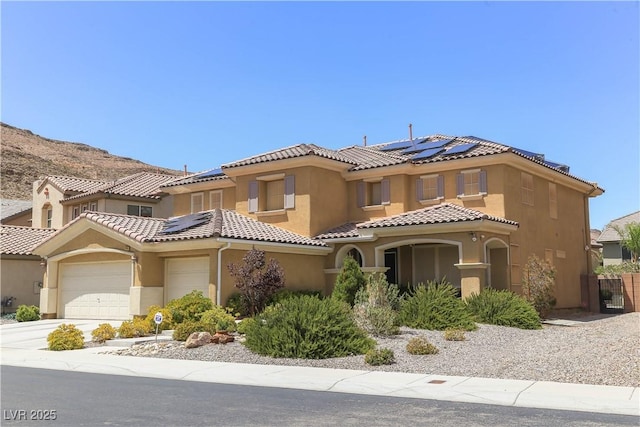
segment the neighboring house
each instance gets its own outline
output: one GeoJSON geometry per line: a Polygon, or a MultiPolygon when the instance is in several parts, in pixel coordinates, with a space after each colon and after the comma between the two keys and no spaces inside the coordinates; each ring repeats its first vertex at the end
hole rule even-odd
{"type": "Polygon", "coordinates": [[[53,234],[56,230],[50,229],[39,229],[21,226],[0,225],[0,281],[1,285],[0,300],[3,304],[2,312],[15,312],[17,306],[22,304],[31,305],[39,305],[40,299],[40,291],[42,287],[43,276],[45,269],[41,257],[31,253],[31,248],[53,234]],[[9,298],[13,298],[13,304],[6,308],[3,303],[9,298]]]}
{"type": "Polygon", "coordinates": [[[329,294],[346,255],[354,256],[365,272],[384,271],[390,281],[403,285],[445,279],[460,289],[463,298],[488,286],[521,292],[523,267],[533,253],[556,266],[556,297],[559,308],[581,306],[580,276],[591,272],[589,212],[589,198],[604,193],[597,185],[570,174],[567,166],[545,160],[545,156],[478,138],[437,135],[370,146],[354,146],[333,150],[310,144],[300,144],[226,164],[219,168],[167,182],[161,190],[173,196],[173,218],[163,219],[96,212],[84,213],[35,248],[34,253],[46,258],[47,269],[40,307],[45,317],[122,318],[145,314],[151,304],[162,304],[197,288],[221,305],[235,290],[227,265],[241,261],[247,250],[256,247],[279,261],[285,270],[287,287],[294,289],[317,289],[329,294]]]}
{"type": "Polygon", "coordinates": [[[603,232],[597,229],[590,229],[590,235],[591,243],[590,241],[592,260],[592,268],[594,269],[602,265],[602,244],[598,243],[598,238],[603,232]]]}
{"type": "Polygon", "coordinates": [[[32,202],[30,201],[6,199],[0,199],[0,224],[8,225],[27,226],[31,226],[32,206],[32,202]]]}
{"type": "Polygon", "coordinates": [[[57,176],[48,176],[33,183],[33,226],[43,228],[60,228],[87,211],[94,211],[120,213],[148,217],[168,217],[171,213],[171,198],[159,190],[160,186],[175,179],[175,176],[145,172],[141,172],[113,181],[100,181],[73,177],[57,176]]]}
{"type": "Polygon", "coordinates": [[[603,264],[605,267],[609,265],[618,265],[625,261],[631,261],[631,254],[629,250],[621,245],[621,236],[616,230],[616,228],[624,229],[627,224],[634,222],[640,224],[640,211],[633,213],[611,221],[605,228],[596,241],[602,245],[602,254],[603,264]]]}

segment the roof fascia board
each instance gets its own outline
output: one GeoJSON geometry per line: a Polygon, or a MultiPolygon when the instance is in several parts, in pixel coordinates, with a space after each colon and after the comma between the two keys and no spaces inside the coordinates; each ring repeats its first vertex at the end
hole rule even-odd
{"type": "Polygon", "coordinates": [[[344,173],[348,169],[354,165],[337,160],[330,159],[316,155],[309,154],[292,158],[273,160],[255,164],[233,167],[223,167],[222,170],[227,176],[234,177],[264,173],[274,173],[280,170],[312,166],[344,173]]]}
{"type": "Polygon", "coordinates": [[[369,242],[377,240],[377,236],[369,235],[365,236],[359,235],[360,236],[348,237],[336,238],[318,239],[327,244],[342,243],[350,243],[365,242],[369,242]]]}
{"type": "Polygon", "coordinates": [[[94,200],[98,200],[105,199],[114,200],[131,201],[151,203],[158,203],[162,198],[162,196],[152,195],[154,196],[139,196],[123,195],[116,193],[101,192],[84,195],[76,198],[67,198],[60,201],[61,204],[66,205],[70,205],[78,203],[87,202],[94,200]]]}
{"type": "Polygon", "coordinates": [[[266,251],[284,253],[311,255],[325,255],[332,252],[334,250],[329,247],[289,244],[285,243],[268,242],[253,240],[246,240],[223,238],[219,238],[218,241],[224,243],[231,243],[230,249],[234,249],[249,250],[254,248],[266,251]]]}
{"type": "Polygon", "coordinates": [[[169,194],[182,194],[200,191],[213,190],[228,188],[232,188],[236,186],[235,182],[230,178],[224,178],[226,179],[213,180],[191,183],[167,187],[162,187],[163,191],[169,194]]]}
{"type": "Polygon", "coordinates": [[[480,231],[509,234],[519,228],[515,225],[502,223],[490,220],[482,220],[464,221],[452,223],[399,226],[394,226],[375,228],[369,228],[359,229],[359,233],[364,236],[370,236],[375,235],[379,237],[384,237],[401,236],[419,234],[438,234],[442,233],[480,231]]]}

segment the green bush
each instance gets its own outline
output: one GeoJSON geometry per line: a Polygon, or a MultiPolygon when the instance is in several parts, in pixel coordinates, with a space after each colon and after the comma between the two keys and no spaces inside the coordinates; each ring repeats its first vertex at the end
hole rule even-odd
{"type": "Polygon", "coordinates": [[[366,286],[358,291],[355,298],[353,310],[357,324],[363,329],[374,335],[381,336],[387,336],[399,334],[398,310],[400,307],[400,300],[398,286],[388,283],[385,275],[381,273],[375,273],[367,277],[367,282],[366,286]]]}
{"type": "Polygon", "coordinates": [[[99,324],[98,327],[91,332],[92,337],[92,341],[102,343],[108,340],[114,339],[117,333],[116,329],[111,325],[107,323],[99,324]]]}
{"type": "Polygon", "coordinates": [[[236,331],[240,334],[246,334],[246,330],[250,327],[250,325],[256,321],[255,318],[246,318],[237,323],[236,327],[236,331]]]}
{"type": "Polygon", "coordinates": [[[210,310],[205,311],[200,318],[200,323],[206,327],[208,331],[213,330],[218,330],[235,331],[236,328],[234,316],[229,313],[225,308],[216,305],[210,310]]]}
{"type": "Polygon", "coordinates": [[[136,318],[132,320],[123,321],[121,325],[118,329],[118,336],[121,338],[129,338],[140,337],[145,336],[150,334],[151,330],[151,326],[146,319],[136,318]]]}
{"type": "Polygon", "coordinates": [[[346,303],[333,298],[321,299],[311,296],[298,296],[283,300],[280,304],[270,306],[246,327],[246,338],[245,345],[253,352],[266,356],[312,359],[320,359],[358,354],[363,354],[374,346],[375,342],[355,324],[350,308],[346,303]]]}
{"type": "Polygon", "coordinates": [[[450,341],[463,341],[466,339],[465,335],[465,331],[461,329],[454,329],[450,328],[445,330],[443,335],[445,340],[450,341]]]}
{"type": "Polygon", "coordinates": [[[167,303],[166,308],[170,311],[173,325],[175,327],[176,325],[188,320],[191,321],[198,321],[202,313],[213,308],[213,304],[210,298],[204,296],[202,292],[195,290],[180,298],[174,299],[167,303]]]}
{"type": "Polygon", "coordinates": [[[61,324],[60,326],[49,334],[47,338],[49,350],[57,351],[80,349],[84,347],[84,336],[81,330],[77,329],[75,325],[71,324],[61,324]]]}
{"type": "Polygon", "coordinates": [[[365,363],[373,366],[388,365],[395,363],[394,353],[391,349],[385,348],[381,348],[379,349],[372,349],[368,351],[365,355],[365,363]]]}
{"type": "Polygon", "coordinates": [[[406,346],[407,352],[413,355],[421,355],[436,354],[439,352],[438,348],[429,342],[426,337],[421,336],[410,339],[406,346]]]}
{"type": "Polygon", "coordinates": [[[249,313],[248,303],[245,301],[245,297],[239,292],[236,292],[231,294],[227,300],[226,308],[230,310],[236,317],[246,317],[249,313]]]}
{"type": "Polygon", "coordinates": [[[347,303],[352,307],[354,304],[356,295],[359,290],[365,287],[366,283],[366,279],[360,267],[355,259],[350,256],[346,256],[342,268],[336,279],[336,283],[332,292],[331,297],[347,303]]]}
{"type": "Polygon", "coordinates": [[[177,341],[186,341],[191,334],[195,332],[208,332],[213,335],[215,332],[215,328],[211,329],[211,328],[204,325],[200,321],[195,321],[187,320],[177,325],[173,333],[172,338],[177,341]]]}
{"type": "Polygon", "coordinates": [[[478,294],[473,294],[465,300],[467,308],[476,322],[504,326],[514,327],[522,329],[541,329],[541,324],[540,317],[532,305],[522,297],[515,294],[507,290],[498,290],[490,288],[485,288],[478,294]]]}
{"type": "Polygon", "coordinates": [[[162,322],[158,326],[158,331],[169,330],[173,328],[172,314],[170,308],[162,308],[156,305],[151,305],[147,311],[148,313],[145,320],[149,323],[152,332],[155,332],[156,328],[156,324],[154,318],[156,313],[159,312],[162,314],[163,318],[162,322]]]}
{"type": "Polygon", "coordinates": [[[19,322],[24,322],[31,321],[40,320],[40,316],[39,307],[33,305],[29,306],[25,305],[19,305],[16,312],[16,320],[19,322]]]}
{"type": "Polygon", "coordinates": [[[303,295],[315,296],[322,299],[322,294],[320,291],[304,290],[294,290],[283,288],[274,293],[267,301],[267,305],[270,305],[278,303],[286,299],[303,295]]]}
{"type": "Polygon", "coordinates": [[[531,303],[541,318],[545,318],[557,302],[554,295],[556,269],[550,263],[539,258],[535,254],[530,256],[523,270],[522,279],[522,292],[525,299],[531,303]]]}
{"type": "Polygon", "coordinates": [[[448,328],[455,328],[467,330],[473,330],[477,328],[463,302],[457,296],[457,290],[447,283],[429,282],[425,285],[421,284],[413,288],[411,294],[401,303],[400,318],[401,323],[412,328],[435,330],[444,330],[448,328]]]}

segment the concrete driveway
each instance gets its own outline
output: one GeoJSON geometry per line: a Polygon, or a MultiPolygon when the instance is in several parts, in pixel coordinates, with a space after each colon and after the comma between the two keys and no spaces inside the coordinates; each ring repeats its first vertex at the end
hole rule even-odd
{"type": "Polygon", "coordinates": [[[61,324],[73,324],[83,332],[85,341],[91,341],[91,333],[99,324],[108,323],[118,328],[122,322],[121,320],[91,320],[69,319],[51,319],[27,322],[22,322],[0,325],[0,347],[29,350],[47,349],[47,336],[61,324]]]}

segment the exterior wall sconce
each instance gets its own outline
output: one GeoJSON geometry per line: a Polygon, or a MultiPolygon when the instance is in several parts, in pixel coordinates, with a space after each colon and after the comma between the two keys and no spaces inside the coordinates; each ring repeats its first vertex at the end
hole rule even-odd
{"type": "Polygon", "coordinates": [[[472,241],[475,242],[477,241],[477,237],[475,232],[470,232],[471,238],[472,241]]]}

